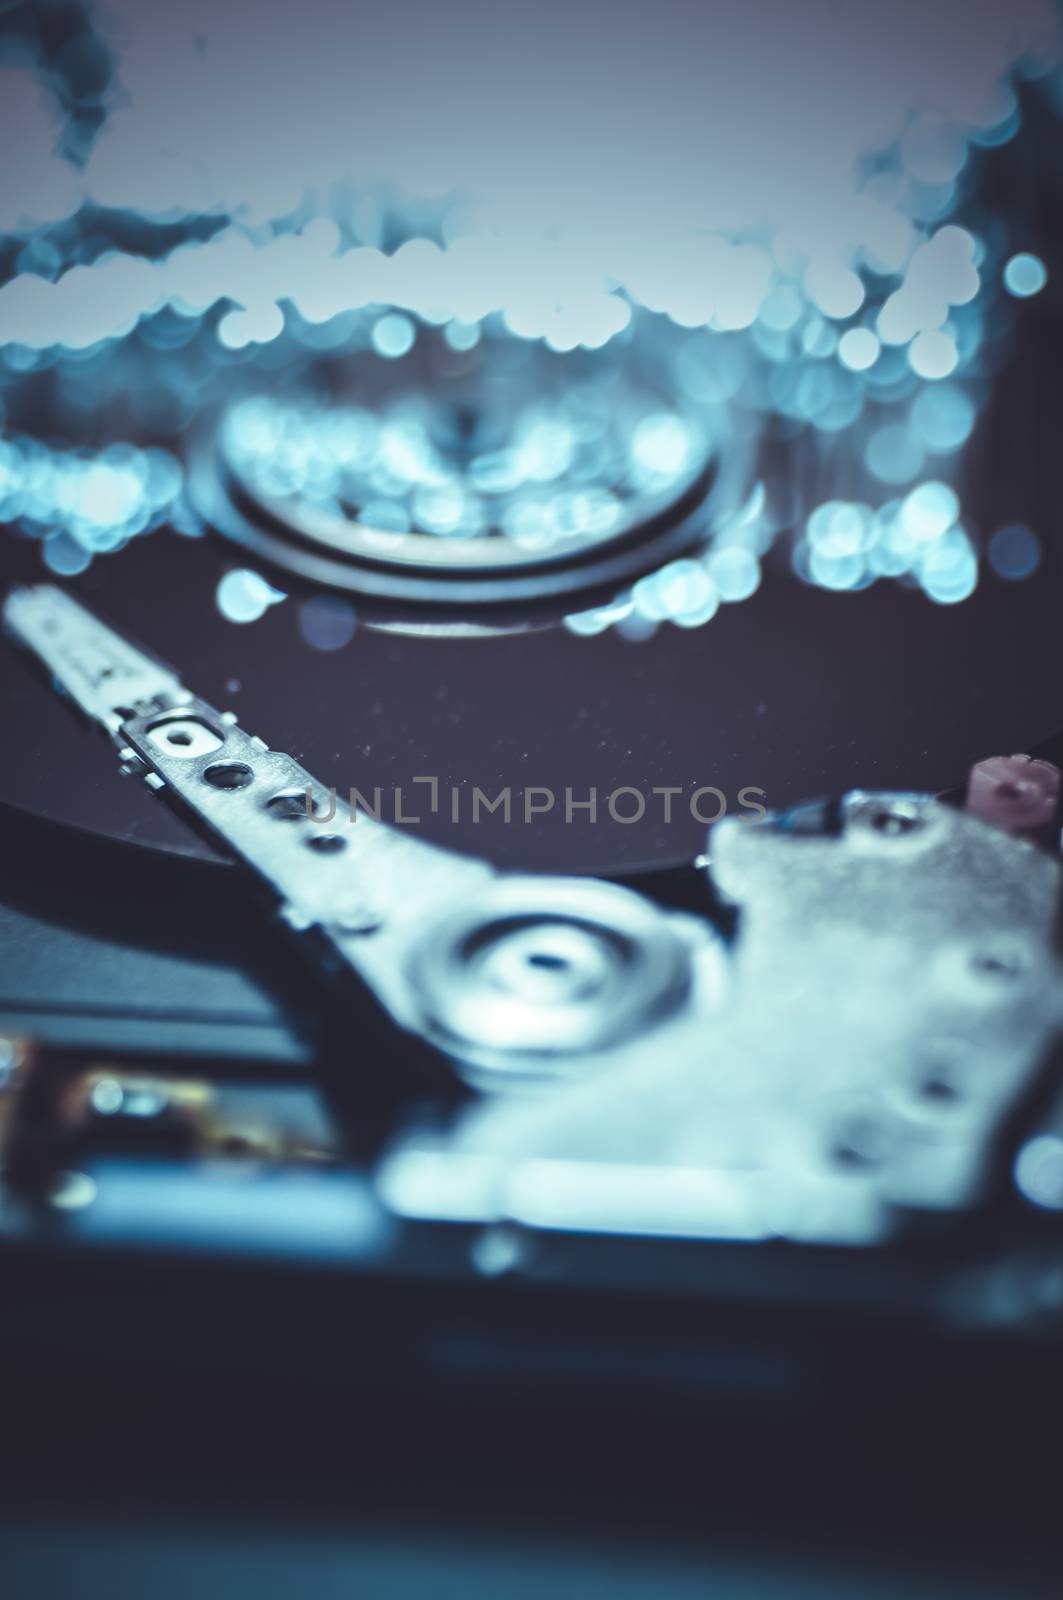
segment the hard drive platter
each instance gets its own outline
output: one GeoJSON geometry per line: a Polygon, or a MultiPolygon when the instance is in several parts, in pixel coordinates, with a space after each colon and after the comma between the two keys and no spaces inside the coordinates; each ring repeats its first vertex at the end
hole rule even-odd
{"type": "MultiPolygon", "coordinates": [[[[769,417],[720,419],[719,407],[669,409],[660,389],[637,388],[638,344],[595,360],[539,362],[506,346],[448,375],[445,343],[427,327],[419,366],[366,351],[326,362],[288,355],[283,402],[269,398],[270,372],[252,360],[212,381],[240,397],[212,401],[185,440],[41,455],[36,468],[42,495],[94,469],[103,513],[125,493],[142,520],[138,471],[189,478],[171,517],[152,511],[155,530],[133,537],[101,522],[79,546],[62,526],[4,541],[8,577],[33,580],[45,556],[74,567],[70,586],[168,663],[197,662],[202,690],[347,795],[352,788],[433,837],[513,867],[604,871],[692,860],[715,816],[865,784],[944,789],[985,749],[1032,746],[1056,731],[1059,638],[1056,554],[1046,539],[1035,583],[1002,577],[986,560],[978,586],[957,603],[937,603],[909,576],[857,577],[855,590],[802,579],[793,569],[797,499],[820,482],[837,568],[878,535],[868,505],[837,487],[856,478],[867,421],[808,440],[769,417]],[[412,506],[429,518],[478,518],[473,533],[434,532],[410,522],[412,506]],[[444,435],[443,426],[495,430],[488,441],[444,435]],[[252,476],[270,462],[275,486],[267,496],[252,476]],[[533,403],[514,405],[511,391],[531,388],[533,403]],[[491,396],[508,392],[515,422],[491,396]],[[516,478],[520,455],[538,478],[516,478]],[[486,805],[508,792],[508,815],[486,805]],[[362,449],[369,467],[342,460],[362,449]]],[[[105,749],[70,721],[28,664],[13,657],[6,666],[3,801],[87,831],[184,853],[205,851],[134,783],[115,789],[105,749]]],[[[1049,300],[1027,311],[963,465],[964,541],[1013,525],[1049,526],[1048,443],[1025,421],[1029,393],[1053,362],[1059,320],[1049,300]],[[1001,470],[1020,451],[1029,465],[1019,481],[1001,470]]],[[[11,420],[52,438],[61,370],[9,387],[11,420]]],[[[937,481],[892,497],[889,516],[948,520],[952,489],[937,481]]],[[[669,344],[666,329],[641,330],[676,392],[693,336],[669,344]]],[[[94,360],[119,412],[131,404],[125,348],[94,360]]],[[[168,351],[136,351],[141,384],[166,382],[168,351]]],[[[47,448],[18,434],[7,448],[10,478],[47,448]]]]}

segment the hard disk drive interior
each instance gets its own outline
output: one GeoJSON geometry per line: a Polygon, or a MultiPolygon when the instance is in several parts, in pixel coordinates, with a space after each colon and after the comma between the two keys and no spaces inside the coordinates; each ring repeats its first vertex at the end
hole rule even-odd
{"type": "MultiPolygon", "coordinates": [[[[0,213],[0,564],[3,573],[0,1214],[12,1281],[140,1285],[168,1271],[247,1275],[314,1350],[288,1286],[364,1285],[338,1326],[426,1297],[426,1328],[463,1327],[400,1358],[446,1385],[506,1369],[517,1386],[572,1382],[591,1365],[640,1393],[664,1378],[687,1398],[781,1395],[867,1387],[824,1351],[878,1338],[908,1383],[927,1351],[1000,1347],[1049,1361],[1059,1333],[1063,1139],[1060,787],[1063,645],[1058,461],[1063,100],[1058,23],[1050,7],[912,7],[672,8],[639,59],[635,7],[612,8],[610,71],[589,65],[603,38],[597,7],[580,8],[561,61],[514,19],[469,56],[490,66],[469,147],[443,112],[464,82],[472,6],[413,12],[423,48],[400,70],[401,14],[369,17],[351,88],[375,141],[340,137],[326,33],[274,15],[257,45],[248,13],[17,4],[4,10],[7,125],[22,132],[0,213]],[[491,86],[524,51],[582,111],[542,129],[519,87],[507,112],[491,86]],[[262,107],[287,83],[306,113],[278,145],[262,107]],[[688,1330],[713,1323],[749,1361],[725,1368],[688,1330]],[[659,112],[641,144],[621,110],[643,82],[659,112]],[[580,1354],[572,1330],[595,1294],[616,1310],[580,1354]],[[219,86],[230,81],[246,138],[224,138],[219,86]],[[766,154],[747,103],[753,81],[772,105],[766,154]],[[589,129],[610,153],[591,203],[589,129]],[[402,134],[414,102],[439,143],[402,134]],[[724,46],[705,67],[710,12],[724,46]],[[774,1366],[749,1365],[771,1331],[774,1366]]],[[[83,1347],[74,1313],[61,1359],[83,1347]]],[[[132,1336],[116,1313],[111,1354],[132,1336]]]]}

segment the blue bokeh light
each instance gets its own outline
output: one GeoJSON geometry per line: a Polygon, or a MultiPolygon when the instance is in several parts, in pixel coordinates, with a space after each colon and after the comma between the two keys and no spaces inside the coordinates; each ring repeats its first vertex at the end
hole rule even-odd
{"type": "Polygon", "coordinates": [[[415,328],[410,318],[399,313],[393,312],[381,317],[374,323],[371,336],[373,347],[380,356],[390,359],[399,359],[412,349],[415,338],[415,328]]]}
{"type": "Polygon", "coordinates": [[[1032,576],[1039,567],[1041,559],[1041,546],[1037,535],[1029,528],[1020,524],[1013,524],[1000,528],[990,539],[988,550],[989,564],[998,577],[1011,581],[1020,581],[1032,576]]]}
{"type": "Polygon", "coordinates": [[[1034,254],[1023,252],[1012,256],[1005,265],[1003,279],[1005,287],[1010,294],[1018,298],[1029,298],[1040,292],[1046,285],[1048,278],[1047,268],[1042,260],[1034,254]]]}

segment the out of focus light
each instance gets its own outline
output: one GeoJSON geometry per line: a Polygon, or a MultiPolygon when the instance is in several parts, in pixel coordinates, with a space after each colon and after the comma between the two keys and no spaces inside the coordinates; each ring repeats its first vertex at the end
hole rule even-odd
{"type": "Polygon", "coordinates": [[[1039,566],[1041,558],[1040,542],[1033,531],[1019,523],[1000,528],[990,539],[988,550],[989,563],[995,573],[1000,577],[1010,581],[1019,581],[1032,576],[1039,566]]]}
{"type": "Polygon", "coordinates": [[[912,429],[900,424],[887,424],[874,432],[868,441],[865,454],[866,463],[870,472],[883,483],[900,485],[911,481],[922,469],[925,457],[923,447],[918,436],[912,429]]]}
{"type": "Polygon", "coordinates": [[[689,430],[682,419],[668,412],[644,418],[637,426],[632,439],[631,452],[633,463],[651,476],[674,477],[684,470],[690,457],[691,441],[689,430]]]}
{"type": "Polygon", "coordinates": [[[86,570],[91,562],[91,553],[77,542],[67,532],[59,531],[48,536],[44,542],[42,554],[46,565],[54,572],[62,576],[74,576],[86,570]]]}
{"type": "Polygon", "coordinates": [[[917,541],[936,539],[956,522],[960,509],[959,500],[952,487],[940,482],[926,482],[911,491],[902,503],[899,514],[906,528],[917,541]]]}
{"type": "Polygon", "coordinates": [[[82,452],[53,450],[33,439],[17,438],[0,442],[0,520],[19,524],[28,535],[42,540],[42,557],[52,571],[68,577],[85,570],[94,556],[121,549],[129,540],[179,516],[178,505],[183,486],[183,471],[173,456],[160,449],[141,450],[128,445],[112,445],[95,457],[82,452]]]}
{"type": "Polygon", "coordinates": [[[840,361],[852,371],[861,372],[871,368],[878,358],[881,348],[880,339],[868,328],[852,328],[843,333],[838,346],[838,356],[840,361]]]}
{"type": "Polygon", "coordinates": [[[1020,1151],[1015,1164],[1015,1178],[1018,1188],[1029,1201],[1042,1208],[1052,1210],[1063,1210],[1063,1139],[1054,1134],[1042,1134],[1029,1140],[1020,1151]]]}
{"type": "Polygon", "coordinates": [[[480,340],[481,332],[479,324],[463,322],[459,320],[452,320],[447,325],[444,331],[444,338],[451,349],[460,352],[466,352],[474,348],[480,340]]]}
{"type": "Polygon", "coordinates": [[[978,575],[977,560],[965,532],[960,527],[955,527],[932,543],[919,563],[918,574],[922,586],[929,597],[940,604],[956,604],[968,598],[977,587],[978,575]]]}
{"type": "Polygon", "coordinates": [[[299,606],[298,619],[300,632],[309,645],[324,652],[331,652],[344,648],[354,636],[356,623],[353,609],[348,602],[337,596],[321,595],[306,600],[299,606]]]}
{"type": "MultiPolygon", "coordinates": [[[[168,25],[171,44],[195,57],[205,116],[176,114],[185,89],[133,0],[116,0],[126,55],[101,103],[104,126],[77,169],[63,158],[41,77],[19,67],[4,79],[32,148],[0,210],[12,271],[0,288],[0,383],[43,372],[76,424],[97,415],[95,381],[140,351],[166,379],[144,396],[146,437],[183,439],[217,378],[279,397],[235,404],[225,425],[229,464],[266,500],[302,499],[322,517],[356,519],[383,540],[413,531],[445,538],[501,535],[531,551],[610,537],[641,505],[691,483],[711,457],[743,459],[779,417],[785,438],[804,431],[840,461],[844,492],[867,498],[755,515],[744,532],[705,525],[702,547],[571,625],[581,632],[616,625],[632,638],[661,624],[694,627],[757,590],[768,545],[789,526],[805,527],[794,559],[803,578],[840,591],[897,576],[952,604],[977,583],[977,561],[942,460],[968,442],[991,370],[994,296],[1034,296],[1048,281],[1044,261],[1026,252],[1010,256],[1001,218],[982,237],[950,219],[967,194],[972,145],[1003,143],[1019,126],[1015,61],[1041,26],[1038,0],[1012,0],[1008,18],[986,15],[944,72],[928,79],[924,52],[906,51],[874,73],[838,69],[872,43],[841,9],[833,19],[839,59],[815,42],[818,7],[795,0],[772,25],[795,68],[777,88],[780,139],[764,146],[761,108],[737,89],[728,29],[691,78],[674,73],[676,118],[648,131],[627,110],[656,49],[675,50],[666,29],[616,59],[617,81],[575,69],[582,50],[596,60],[601,40],[576,20],[566,40],[580,115],[543,131],[540,103],[500,71],[511,113],[489,139],[465,137],[467,119],[437,118],[433,141],[407,141],[404,120],[376,117],[371,172],[351,167],[361,154],[335,135],[352,101],[391,103],[380,64],[323,46],[311,75],[328,138],[253,125],[262,85],[247,99],[225,63],[254,47],[242,18],[201,1],[168,25]],[[594,351],[615,340],[618,369],[650,352],[656,364],[649,403],[614,405],[607,378],[590,397],[528,398],[494,435],[454,448],[440,412],[424,406],[423,372],[442,345],[444,370],[471,378],[501,340],[516,348],[515,373],[539,354],[594,351]],[[303,405],[304,381],[319,357],[359,361],[366,350],[400,364],[379,416],[356,406],[303,405]],[[668,165],[674,134],[727,127],[729,163],[668,165]],[[80,209],[166,225],[155,245],[124,224],[106,247],[81,226],[80,209]],[[608,126],[617,145],[614,190],[583,130],[608,126]],[[226,112],[243,137],[227,142],[207,112],[221,81],[226,112]]],[[[164,522],[194,534],[181,465],[163,452],[118,447],[93,454],[0,437],[0,516],[34,537],[50,570],[67,576],[164,522]]],[[[425,94],[451,99],[471,59],[450,49],[462,26],[433,12],[425,94]]],[[[233,622],[251,622],[283,597],[253,571],[223,577],[217,604],[233,622]]],[[[339,650],[352,636],[354,612],[324,598],[297,609],[298,627],[314,648],[339,650]]],[[[1036,535],[1015,525],[993,535],[986,557],[999,577],[1027,577],[1041,557],[1036,535]]],[[[379,23],[402,39],[402,0],[379,23]]],[[[319,50],[293,12],[292,45],[319,50]]],[[[946,0],[954,36],[963,25],[964,0],[946,0]]],[[[521,50],[548,53],[553,46],[529,36],[521,50]]]]}
{"type": "Polygon", "coordinates": [[[918,334],[912,343],[909,352],[909,359],[913,369],[919,376],[932,380],[944,379],[956,369],[958,354],[954,340],[947,332],[935,330],[926,330],[918,334]]]}
{"type": "Polygon", "coordinates": [[[252,343],[265,344],[279,337],[284,329],[285,321],[283,313],[277,304],[269,302],[250,309],[239,309],[228,312],[221,320],[218,329],[218,338],[222,344],[234,350],[241,349],[252,343]]]}
{"type": "Polygon", "coordinates": [[[249,396],[233,405],[222,420],[222,453],[245,487],[275,506],[280,502],[312,507],[338,524],[353,522],[380,538],[412,531],[440,538],[477,538],[498,534],[534,552],[574,540],[585,544],[609,537],[638,512],[644,496],[658,509],[710,461],[708,432],[677,411],[663,409],[660,395],[608,367],[603,378],[568,384],[554,395],[530,385],[528,402],[509,415],[486,414],[489,449],[470,451],[465,429],[442,398],[437,405],[402,389],[377,412],[294,397],[249,396]]]}
{"type": "Polygon", "coordinates": [[[967,393],[956,385],[944,383],[921,392],[914,401],[911,414],[915,432],[929,450],[942,453],[954,452],[967,441],[973,429],[976,417],[975,405],[967,393]]]}
{"type": "Polygon", "coordinates": [[[928,598],[940,604],[956,604],[969,596],[978,584],[978,566],[974,548],[965,530],[958,524],[959,500],[950,486],[935,480],[917,485],[902,499],[891,500],[875,511],[866,503],[832,500],[820,504],[807,519],[805,538],[794,550],[794,570],[803,581],[836,591],[860,589],[882,577],[915,579],[928,598]]]}
{"type": "Polygon", "coordinates": [[[761,576],[760,564],[754,555],[748,550],[738,546],[725,545],[709,553],[705,560],[705,567],[722,601],[732,603],[742,601],[750,597],[759,587],[761,576]]]}
{"type": "Polygon", "coordinates": [[[807,520],[807,536],[812,549],[825,557],[836,558],[858,554],[868,545],[872,519],[870,508],[862,504],[830,500],[818,507],[807,520]]]}
{"type": "Polygon", "coordinates": [[[807,276],[806,283],[811,299],[825,316],[835,319],[844,319],[856,313],[863,303],[865,294],[864,286],[856,273],[835,263],[813,265],[807,276]]]}
{"type": "Polygon", "coordinates": [[[286,595],[269,584],[257,573],[248,569],[237,569],[224,574],[218,585],[216,595],[217,605],[223,616],[233,623],[246,624],[259,620],[271,606],[284,600],[286,595]]]}
{"type": "Polygon", "coordinates": [[[390,313],[378,319],[374,324],[371,335],[373,346],[378,354],[386,358],[395,359],[402,357],[412,348],[415,337],[414,325],[408,317],[398,313],[390,313]]]}
{"type": "Polygon", "coordinates": [[[1040,292],[1046,285],[1048,276],[1047,269],[1040,258],[1030,253],[1020,253],[1011,257],[1005,265],[1003,277],[1005,287],[1009,293],[1018,298],[1028,298],[1040,292]]]}

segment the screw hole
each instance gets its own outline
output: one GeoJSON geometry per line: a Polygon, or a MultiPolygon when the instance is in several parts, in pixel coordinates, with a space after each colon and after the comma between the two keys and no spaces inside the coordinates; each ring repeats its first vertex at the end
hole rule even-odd
{"type": "Polygon", "coordinates": [[[860,1150],[852,1145],[845,1143],[837,1143],[831,1151],[836,1164],[851,1170],[865,1169],[876,1165],[876,1158],[868,1152],[860,1150]]]}
{"type": "Polygon", "coordinates": [[[306,790],[300,789],[282,791],[270,797],[265,803],[264,808],[270,815],[278,820],[295,821],[308,818],[308,795],[306,790]]]}
{"type": "Polygon", "coordinates": [[[307,847],[320,854],[337,854],[346,848],[346,840],[338,834],[315,834],[307,837],[306,841],[307,847]]]}
{"type": "Polygon", "coordinates": [[[540,970],[553,971],[560,971],[567,970],[570,964],[567,958],[559,955],[544,951],[529,953],[526,958],[527,964],[540,970]]]}
{"type": "Polygon", "coordinates": [[[213,787],[220,790],[236,790],[246,787],[253,781],[254,775],[252,769],[245,763],[237,761],[216,762],[204,770],[203,779],[213,787]]]}
{"type": "Polygon", "coordinates": [[[1003,950],[989,950],[977,951],[972,958],[972,966],[977,973],[994,979],[1013,980],[1021,976],[1024,964],[1021,957],[1016,953],[1003,950]]]}
{"type": "Polygon", "coordinates": [[[920,825],[920,818],[899,811],[882,810],[873,813],[870,819],[870,825],[875,831],[887,836],[894,837],[907,834],[917,829],[920,825]]]}
{"type": "Polygon", "coordinates": [[[890,1131],[887,1125],[872,1114],[856,1112],[844,1119],[831,1146],[831,1155],[837,1164],[849,1170],[867,1170],[880,1166],[886,1157],[890,1141],[890,1131]]]}
{"type": "Polygon", "coordinates": [[[955,1103],[959,1098],[959,1091],[955,1083],[942,1074],[932,1074],[925,1079],[921,1086],[921,1092],[926,1099],[936,1104],[944,1105],[955,1103]]]}

